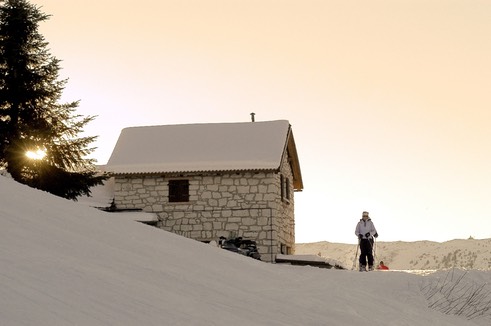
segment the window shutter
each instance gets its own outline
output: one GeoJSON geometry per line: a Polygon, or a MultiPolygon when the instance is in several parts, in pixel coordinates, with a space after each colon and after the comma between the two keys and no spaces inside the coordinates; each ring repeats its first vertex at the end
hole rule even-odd
{"type": "Polygon", "coordinates": [[[169,180],[169,202],[188,202],[189,200],[189,180],[169,180]]]}

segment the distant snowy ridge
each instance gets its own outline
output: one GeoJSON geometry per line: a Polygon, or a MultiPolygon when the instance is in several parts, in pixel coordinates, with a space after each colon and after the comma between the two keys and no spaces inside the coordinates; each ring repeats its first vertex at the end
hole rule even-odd
{"type": "MultiPolygon", "coordinates": [[[[376,261],[382,261],[392,269],[403,270],[438,270],[452,268],[454,267],[468,269],[485,270],[491,270],[491,239],[470,239],[466,240],[453,240],[441,243],[428,241],[406,242],[377,242],[375,247],[376,261]]],[[[346,268],[351,268],[355,259],[356,249],[356,244],[331,243],[326,241],[321,242],[309,243],[300,243],[296,244],[296,254],[302,255],[307,254],[313,254],[338,261],[346,268]]]]}

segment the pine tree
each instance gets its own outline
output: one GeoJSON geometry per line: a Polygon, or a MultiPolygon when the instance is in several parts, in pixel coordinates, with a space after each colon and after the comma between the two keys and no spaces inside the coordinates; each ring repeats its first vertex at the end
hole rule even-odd
{"type": "Polygon", "coordinates": [[[84,126],[95,118],[94,116],[83,116],[75,114],[75,110],[78,106],[78,101],[61,104],[59,102],[67,80],[59,80],[60,61],[49,53],[48,44],[38,30],[38,23],[48,20],[49,16],[41,12],[39,8],[24,0],[1,0],[0,5],[0,167],[6,168],[13,178],[17,181],[62,197],[75,200],[79,195],[90,195],[90,188],[103,182],[107,177],[96,172],[93,159],[86,158],[95,148],[88,147],[97,137],[77,137],[83,130],[84,126]],[[28,158],[27,152],[36,152],[43,154],[36,159],[28,158]]]}

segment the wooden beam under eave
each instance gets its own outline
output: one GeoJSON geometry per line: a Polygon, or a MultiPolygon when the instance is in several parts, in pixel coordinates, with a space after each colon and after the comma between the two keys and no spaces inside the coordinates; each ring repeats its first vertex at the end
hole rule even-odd
{"type": "Polygon", "coordinates": [[[291,163],[292,170],[293,174],[293,182],[294,190],[298,191],[302,191],[303,189],[303,182],[301,172],[300,165],[297,152],[295,143],[292,130],[290,129],[287,146],[288,153],[291,163]]]}

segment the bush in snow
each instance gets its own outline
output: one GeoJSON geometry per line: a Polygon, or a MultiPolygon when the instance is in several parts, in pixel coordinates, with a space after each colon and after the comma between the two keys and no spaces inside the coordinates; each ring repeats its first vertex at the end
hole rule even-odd
{"type": "Polygon", "coordinates": [[[451,269],[442,277],[436,274],[425,278],[425,282],[422,283],[421,289],[428,302],[429,307],[443,313],[463,316],[470,320],[480,316],[485,316],[491,318],[491,292],[488,283],[478,284],[465,278],[468,272],[463,270],[451,269]]]}

